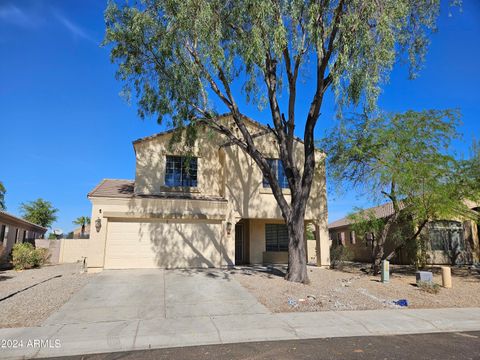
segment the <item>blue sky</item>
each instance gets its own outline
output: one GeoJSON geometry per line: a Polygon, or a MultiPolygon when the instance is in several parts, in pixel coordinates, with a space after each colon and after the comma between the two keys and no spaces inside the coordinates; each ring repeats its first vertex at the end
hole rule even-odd
{"type": "MultiPolygon", "coordinates": [[[[106,4],[97,0],[69,1],[0,1],[0,177],[7,189],[6,199],[7,211],[17,215],[20,203],[41,197],[50,201],[59,209],[58,220],[53,227],[69,231],[73,228],[72,221],[80,215],[90,215],[91,207],[86,195],[102,178],[134,178],[135,164],[132,140],[163,130],[152,120],[140,121],[133,105],[128,105],[119,95],[121,84],[114,79],[115,66],[110,64],[108,49],[99,46],[104,34],[103,12],[106,4]]],[[[424,69],[415,81],[408,80],[406,68],[400,64],[395,67],[389,84],[384,86],[379,106],[388,111],[420,110],[430,108],[460,108],[463,114],[461,131],[466,141],[455,143],[456,149],[460,154],[466,153],[473,137],[480,138],[480,62],[480,1],[464,0],[463,13],[455,11],[451,18],[448,14],[448,6],[443,6],[439,24],[439,32],[432,36],[432,43],[424,69]]],[[[329,191],[329,221],[335,220],[347,214],[356,206],[370,206],[370,201],[354,193],[340,194],[329,191]]],[[[318,139],[335,123],[333,97],[327,96],[316,133],[318,139]]],[[[299,93],[298,114],[304,114],[309,102],[307,92],[310,83],[308,78],[299,93]]],[[[248,113],[263,122],[268,116],[248,107],[248,113]]]]}

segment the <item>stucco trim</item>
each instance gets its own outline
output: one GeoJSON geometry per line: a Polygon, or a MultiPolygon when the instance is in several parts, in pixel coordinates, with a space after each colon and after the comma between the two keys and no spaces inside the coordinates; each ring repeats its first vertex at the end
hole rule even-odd
{"type": "Polygon", "coordinates": [[[172,213],[139,213],[121,212],[107,211],[103,213],[103,217],[110,219],[116,218],[127,219],[147,219],[170,220],[203,220],[222,221],[226,219],[226,215],[218,214],[206,214],[172,213]]]}

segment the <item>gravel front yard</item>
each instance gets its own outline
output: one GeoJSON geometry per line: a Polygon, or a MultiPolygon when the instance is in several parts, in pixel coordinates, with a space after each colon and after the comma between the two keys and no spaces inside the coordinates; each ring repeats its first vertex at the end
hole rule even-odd
{"type": "Polygon", "coordinates": [[[4,271],[0,271],[0,299],[7,298],[0,301],[0,328],[13,327],[28,327],[41,325],[43,321],[70,299],[70,297],[85,285],[94,275],[85,273],[81,273],[81,263],[67,264],[47,266],[40,268],[21,271],[10,270],[4,271]],[[7,296],[26,288],[27,289],[9,297],[7,296]]]}
{"type": "MultiPolygon", "coordinates": [[[[244,268],[232,270],[230,274],[255,296],[261,303],[274,312],[316,311],[339,310],[358,310],[392,308],[399,307],[392,302],[401,299],[408,299],[409,308],[473,307],[480,307],[480,274],[466,269],[452,269],[453,277],[453,289],[441,288],[438,294],[434,294],[425,292],[415,286],[415,275],[414,271],[405,267],[398,267],[392,266],[393,270],[389,283],[384,284],[379,281],[380,277],[370,276],[361,271],[359,266],[348,266],[341,271],[312,267],[308,267],[310,284],[306,285],[288,282],[284,280],[280,270],[267,271],[263,268],[244,268]]],[[[437,268],[434,272],[434,282],[441,285],[441,275],[437,268]]]]}

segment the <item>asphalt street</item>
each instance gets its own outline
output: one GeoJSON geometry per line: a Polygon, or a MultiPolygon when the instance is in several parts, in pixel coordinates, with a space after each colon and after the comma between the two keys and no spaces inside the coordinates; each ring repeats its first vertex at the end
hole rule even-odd
{"type": "Polygon", "coordinates": [[[274,359],[286,360],[293,359],[299,360],[308,359],[346,359],[390,360],[411,359],[453,359],[457,360],[470,359],[480,359],[480,332],[464,332],[462,333],[440,333],[386,336],[358,337],[342,337],[318,339],[260,342],[170,348],[100,354],[55,358],[60,359],[110,360],[117,359],[161,360],[174,359],[188,360],[227,359],[257,360],[274,359]]]}

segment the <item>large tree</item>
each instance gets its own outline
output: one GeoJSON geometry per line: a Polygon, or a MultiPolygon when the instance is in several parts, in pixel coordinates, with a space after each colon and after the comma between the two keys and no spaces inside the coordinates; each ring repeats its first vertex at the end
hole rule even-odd
{"type": "Polygon", "coordinates": [[[117,77],[126,83],[125,94],[133,90],[137,98],[140,117],[156,115],[160,123],[166,118],[173,127],[182,129],[189,124],[202,123],[222,134],[252,157],[267,179],[287,225],[289,240],[289,251],[287,281],[308,282],[304,237],[304,215],[311,188],[315,165],[314,131],[321,112],[324,96],[329,88],[333,87],[338,110],[345,106],[362,104],[369,110],[375,106],[381,83],[388,79],[389,72],[397,59],[402,57],[409,61],[412,76],[419,69],[426,51],[429,31],[434,30],[439,10],[439,0],[320,0],[316,1],[252,0],[239,1],[209,0],[144,0],[119,4],[111,1],[105,13],[106,25],[105,44],[111,46],[111,59],[118,64],[117,77]],[[239,99],[243,96],[261,106],[266,105],[271,116],[270,129],[276,138],[292,197],[286,198],[266,157],[256,146],[254,139],[245,124],[245,109],[239,99]],[[308,106],[306,116],[300,119],[296,116],[298,87],[302,85],[302,77],[308,78],[308,86],[300,101],[308,106]],[[304,158],[299,167],[293,156],[294,133],[304,140],[304,158]],[[238,132],[219,122],[215,115],[224,110],[230,112],[238,132]]]}
{"type": "Polygon", "coordinates": [[[53,223],[58,219],[56,215],[58,211],[50,202],[39,198],[39,199],[25,203],[20,204],[20,212],[22,213],[22,217],[26,220],[46,228],[50,228],[53,223]]]}
{"type": "Polygon", "coordinates": [[[447,110],[432,110],[420,112],[410,111],[398,114],[360,115],[344,121],[323,141],[329,157],[329,172],[332,178],[347,188],[353,187],[362,189],[370,200],[391,202],[393,214],[385,219],[377,219],[367,212],[360,212],[351,217],[359,234],[371,232],[375,235],[372,268],[374,273],[379,272],[380,262],[384,259],[391,259],[405,245],[417,240],[424,227],[429,221],[460,216],[476,217],[464,201],[470,199],[475,201],[479,199],[478,187],[471,178],[476,165],[474,160],[459,161],[453,155],[450,147],[452,140],[460,138],[457,129],[459,115],[457,111],[447,110]],[[385,246],[388,239],[393,240],[394,249],[386,254],[385,246]],[[413,227],[404,227],[409,222],[413,227]]]}
{"type": "Polygon", "coordinates": [[[5,201],[5,197],[6,189],[2,182],[0,180],[0,210],[5,210],[6,208],[5,201]]]}

